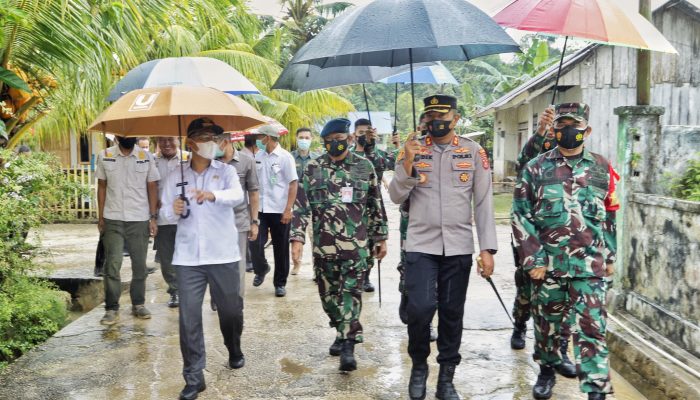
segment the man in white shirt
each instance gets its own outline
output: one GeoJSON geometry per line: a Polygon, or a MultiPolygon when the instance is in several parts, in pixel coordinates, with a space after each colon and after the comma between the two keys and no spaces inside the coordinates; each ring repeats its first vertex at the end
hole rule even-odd
{"type": "Polygon", "coordinates": [[[161,215],[166,220],[176,219],[178,224],[173,262],[176,268],[180,299],[179,321],[180,343],[183,360],[183,374],[186,384],[180,395],[180,399],[190,400],[198,398],[198,393],[206,389],[203,373],[206,363],[202,318],[202,302],[208,283],[213,300],[216,304],[224,343],[229,352],[229,367],[242,368],[245,362],[241,347],[240,339],[243,326],[243,303],[239,289],[240,284],[238,236],[235,224],[234,207],[245,199],[235,168],[215,160],[216,152],[227,141],[222,128],[207,118],[199,118],[188,125],[188,141],[193,152],[190,163],[185,167],[183,180],[179,169],[171,172],[163,188],[161,215]],[[179,197],[184,185],[186,201],[179,197]]]}
{"type": "Polygon", "coordinates": [[[120,137],[117,145],[101,151],[96,162],[96,176],[98,180],[98,228],[102,237],[105,254],[104,272],[105,306],[106,313],[100,322],[105,325],[114,325],[119,320],[119,301],[122,291],[120,273],[125,247],[130,254],[132,270],[132,279],[130,285],[130,296],[132,304],[132,314],[138,318],[149,319],[152,315],[145,306],[146,259],[149,234],[154,237],[157,232],[157,207],[158,193],[157,182],[160,178],[153,156],[136,145],[136,138],[120,137]]]}
{"type": "MultiPolygon", "coordinates": [[[[162,275],[168,287],[167,292],[170,296],[167,305],[172,308],[178,307],[179,303],[177,284],[176,269],[173,267],[172,262],[174,252],[178,218],[167,220],[159,215],[158,220],[158,233],[155,239],[155,245],[158,252],[162,275]]],[[[168,175],[174,170],[179,171],[180,163],[186,162],[189,158],[189,153],[179,150],[180,143],[177,137],[160,137],[157,139],[159,152],[156,156],[156,163],[161,179],[159,186],[159,198],[162,197],[163,190],[168,175]]]]}
{"type": "Polygon", "coordinates": [[[263,137],[257,140],[257,147],[261,149],[256,155],[255,159],[260,187],[260,209],[259,216],[260,222],[258,239],[255,246],[251,250],[255,275],[253,286],[261,286],[270,267],[264,255],[264,246],[270,231],[274,251],[275,267],[273,283],[276,297],[283,297],[287,294],[285,288],[289,272],[289,240],[290,224],[292,217],[292,208],[296,199],[298,179],[295,162],[293,156],[279,145],[280,134],[278,129],[270,125],[265,125],[257,131],[263,137]]]}

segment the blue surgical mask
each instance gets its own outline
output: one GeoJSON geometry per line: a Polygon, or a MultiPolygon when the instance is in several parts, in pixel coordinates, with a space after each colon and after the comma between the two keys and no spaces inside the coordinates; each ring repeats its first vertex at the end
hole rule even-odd
{"type": "Polygon", "coordinates": [[[264,150],[266,147],[262,140],[260,139],[256,139],[256,145],[260,150],[264,150]]]}
{"type": "Polygon", "coordinates": [[[311,144],[311,140],[309,139],[298,139],[297,142],[298,148],[305,151],[309,150],[311,144]]]}
{"type": "Polygon", "coordinates": [[[224,156],[224,151],[222,149],[218,148],[216,152],[215,158],[220,158],[224,156]]]}

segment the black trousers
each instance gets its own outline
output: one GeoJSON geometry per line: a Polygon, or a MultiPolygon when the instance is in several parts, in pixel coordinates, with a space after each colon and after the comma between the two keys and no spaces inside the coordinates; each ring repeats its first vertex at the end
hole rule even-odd
{"type": "Polygon", "coordinates": [[[457,365],[462,360],[459,351],[462,337],[464,306],[472,262],[472,255],[449,256],[435,255],[413,252],[406,252],[405,287],[408,301],[407,308],[409,344],[408,342],[408,352],[414,364],[424,364],[430,353],[430,324],[436,311],[439,319],[437,348],[439,352],[437,359],[438,364],[457,365]]]}
{"type": "Polygon", "coordinates": [[[268,236],[269,231],[272,240],[274,259],[274,274],[273,283],[275,287],[280,286],[286,286],[290,268],[289,242],[290,224],[282,224],[281,221],[282,214],[272,213],[259,213],[260,222],[258,238],[251,247],[251,254],[255,275],[264,275],[270,267],[268,262],[265,257],[264,249],[268,236]]]}
{"type": "Polygon", "coordinates": [[[217,307],[220,329],[230,356],[238,357],[242,355],[241,344],[241,337],[243,326],[243,300],[240,296],[239,287],[240,283],[239,262],[223,264],[194,266],[176,266],[180,299],[179,312],[179,322],[180,344],[183,361],[183,375],[187,384],[198,385],[203,381],[203,371],[206,366],[206,357],[202,318],[202,304],[207,285],[209,285],[211,296],[217,307]]]}

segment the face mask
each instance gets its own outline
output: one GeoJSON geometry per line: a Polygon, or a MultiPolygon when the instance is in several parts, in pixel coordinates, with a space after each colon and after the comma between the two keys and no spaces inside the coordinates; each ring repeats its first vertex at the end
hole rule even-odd
{"type": "Polygon", "coordinates": [[[297,142],[298,148],[301,150],[305,151],[309,150],[311,144],[311,140],[309,139],[298,139],[297,142]]]}
{"type": "Polygon", "coordinates": [[[222,149],[218,148],[217,147],[215,158],[220,158],[224,156],[224,151],[222,149]]]}
{"type": "Polygon", "coordinates": [[[335,140],[329,141],[325,141],[325,146],[328,154],[334,157],[337,157],[343,154],[348,147],[348,139],[338,141],[340,140],[335,140]]]}
{"type": "Polygon", "coordinates": [[[557,145],[565,149],[574,149],[578,147],[583,144],[584,140],[585,134],[586,129],[579,129],[574,126],[570,125],[555,131],[555,137],[557,145]]]}
{"type": "Polygon", "coordinates": [[[134,147],[136,143],[136,138],[132,137],[125,137],[123,138],[119,138],[119,145],[124,148],[128,150],[132,150],[134,147]]]}
{"type": "Polygon", "coordinates": [[[374,140],[373,140],[369,142],[368,143],[366,135],[362,135],[364,136],[358,136],[357,139],[357,144],[362,147],[366,150],[368,150],[375,146],[374,145],[374,140]]]}
{"type": "Polygon", "coordinates": [[[195,152],[202,157],[208,159],[214,159],[217,153],[218,145],[212,141],[208,141],[210,142],[197,143],[197,148],[199,149],[195,152]]]}
{"type": "Polygon", "coordinates": [[[452,121],[436,120],[432,120],[428,125],[428,130],[430,134],[434,137],[443,137],[449,134],[452,130],[450,127],[452,121]]]}
{"type": "Polygon", "coordinates": [[[266,147],[262,140],[263,139],[256,139],[256,145],[260,150],[264,150],[266,147]]]}

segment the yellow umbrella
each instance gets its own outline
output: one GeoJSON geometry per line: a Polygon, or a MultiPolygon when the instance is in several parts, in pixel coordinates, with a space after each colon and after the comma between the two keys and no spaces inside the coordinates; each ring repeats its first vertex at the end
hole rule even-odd
{"type": "Polygon", "coordinates": [[[243,100],[212,88],[202,87],[175,86],[171,87],[150,88],[131,91],[120,98],[104,111],[92,124],[88,129],[96,131],[109,132],[121,136],[183,136],[189,123],[195,119],[203,117],[209,117],[226,131],[240,131],[252,128],[265,123],[264,116],[249,104],[243,100]]]}

